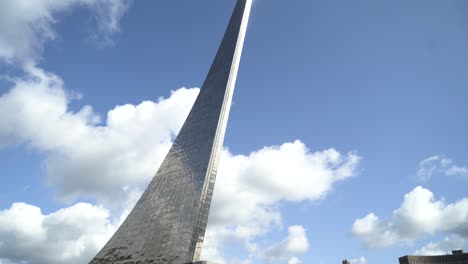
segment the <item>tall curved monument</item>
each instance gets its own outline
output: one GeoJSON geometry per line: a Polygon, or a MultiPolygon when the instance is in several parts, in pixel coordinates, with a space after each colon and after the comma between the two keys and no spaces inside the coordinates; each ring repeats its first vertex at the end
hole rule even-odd
{"type": "Polygon", "coordinates": [[[199,261],[214,187],[220,153],[222,147],[247,26],[251,7],[253,0],[238,0],[221,44],[201,90],[182,128],[165,159],[151,182],[127,218],[111,239],[90,263],[94,264],[107,263],[119,264],[128,263],[179,264],[199,261]]]}

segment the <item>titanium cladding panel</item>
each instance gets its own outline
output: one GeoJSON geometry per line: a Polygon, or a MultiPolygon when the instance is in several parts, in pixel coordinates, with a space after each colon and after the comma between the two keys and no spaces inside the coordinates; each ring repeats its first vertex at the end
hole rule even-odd
{"type": "Polygon", "coordinates": [[[205,81],[191,111],[165,159],[151,182],[127,218],[111,239],[90,263],[94,264],[103,263],[128,263],[179,264],[199,260],[213,192],[219,157],[223,142],[245,35],[249,17],[252,0],[238,0],[221,44],[205,81]]]}

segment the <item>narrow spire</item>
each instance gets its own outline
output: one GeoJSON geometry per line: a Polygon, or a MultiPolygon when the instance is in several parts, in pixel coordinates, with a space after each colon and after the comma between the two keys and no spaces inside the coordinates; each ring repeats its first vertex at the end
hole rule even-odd
{"type": "Polygon", "coordinates": [[[180,132],[155,176],[125,221],[110,240],[91,262],[91,264],[106,263],[152,263],[177,264],[198,261],[200,257],[216,176],[219,158],[223,143],[235,84],[252,2],[252,0],[238,0],[221,44],[201,90],[180,132]]]}

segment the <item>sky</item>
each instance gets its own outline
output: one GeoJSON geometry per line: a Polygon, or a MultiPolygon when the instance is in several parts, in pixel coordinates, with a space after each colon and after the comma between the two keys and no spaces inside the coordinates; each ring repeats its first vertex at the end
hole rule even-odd
{"type": "MultiPolygon", "coordinates": [[[[339,263],[346,258],[354,264],[397,263],[399,256],[414,254],[446,254],[453,249],[468,248],[468,158],[467,147],[468,85],[468,3],[463,0],[396,0],[390,1],[346,0],[254,0],[215,189],[202,257],[222,264],[339,263]]],[[[234,0],[213,1],[45,0],[0,1],[0,228],[0,264],[30,263],[35,264],[87,263],[114,233],[155,173],[187,115],[211,64],[235,4],[234,0]]]]}

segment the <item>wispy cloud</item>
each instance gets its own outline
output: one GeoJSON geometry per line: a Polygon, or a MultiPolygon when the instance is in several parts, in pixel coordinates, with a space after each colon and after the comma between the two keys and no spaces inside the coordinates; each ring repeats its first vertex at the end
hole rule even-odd
{"type": "Polygon", "coordinates": [[[0,1],[0,61],[11,63],[19,63],[20,65],[33,64],[39,59],[45,43],[56,38],[56,34],[54,27],[57,22],[57,15],[78,7],[85,7],[95,14],[96,25],[93,35],[96,40],[105,43],[112,43],[112,36],[120,30],[119,21],[130,5],[131,0],[41,0],[34,1],[24,0],[16,0],[14,1],[0,1]]]}
{"type": "Polygon", "coordinates": [[[417,172],[418,179],[422,181],[427,181],[437,174],[448,176],[459,176],[468,177],[468,167],[456,165],[452,160],[448,158],[443,155],[435,155],[422,160],[419,164],[417,172]]]}

